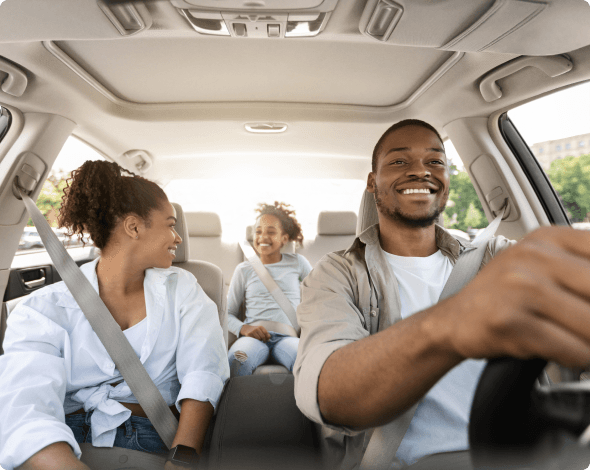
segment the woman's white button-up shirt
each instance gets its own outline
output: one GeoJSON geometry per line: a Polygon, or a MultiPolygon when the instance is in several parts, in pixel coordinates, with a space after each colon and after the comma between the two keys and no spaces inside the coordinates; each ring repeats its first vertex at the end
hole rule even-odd
{"type": "MultiPolygon", "coordinates": [[[[64,283],[60,282],[34,292],[9,315],[4,345],[5,354],[0,357],[0,465],[6,470],[19,466],[38,451],[53,443],[67,441],[77,455],[81,454],[72,432],[65,422],[65,415],[80,409],[93,410],[92,420],[93,446],[112,447],[117,427],[128,419],[131,412],[118,402],[138,403],[121,376],[107,352],[64,283]]],[[[180,268],[172,267],[168,269],[146,269],[144,284],[147,318],[147,331],[140,350],[140,360],[168,404],[180,407],[180,401],[186,398],[209,402],[216,408],[225,383],[230,376],[226,349],[215,303],[208,298],[191,273],[180,268]]],[[[96,260],[81,266],[82,271],[98,293],[96,260]]]]}

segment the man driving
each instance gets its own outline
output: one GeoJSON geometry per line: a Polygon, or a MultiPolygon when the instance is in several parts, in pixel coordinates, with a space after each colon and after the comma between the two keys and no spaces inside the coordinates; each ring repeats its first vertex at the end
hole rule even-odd
{"type": "Polygon", "coordinates": [[[408,421],[392,464],[402,467],[434,453],[467,450],[467,433],[472,399],[486,358],[508,356],[523,358],[541,357],[569,366],[586,366],[590,360],[590,234],[564,227],[542,228],[524,237],[518,244],[499,236],[489,240],[478,276],[456,295],[439,302],[439,298],[460,254],[469,249],[471,243],[455,238],[435,223],[444,209],[449,195],[449,169],[441,137],[431,125],[419,120],[404,120],[388,128],[375,147],[366,189],[375,195],[379,223],[365,230],[347,250],[326,255],[302,284],[302,300],[297,312],[302,335],[295,367],[295,394],[298,406],[311,419],[323,425],[322,432],[333,468],[352,469],[360,464],[366,442],[364,430],[404,419],[408,421]]]}

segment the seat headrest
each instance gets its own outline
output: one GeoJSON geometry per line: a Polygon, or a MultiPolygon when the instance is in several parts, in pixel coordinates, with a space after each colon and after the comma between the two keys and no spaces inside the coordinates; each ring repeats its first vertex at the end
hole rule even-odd
{"type": "Polygon", "coordinates": [[[318,235],[330,236],[337,235],[354,235],[355,233],[357,222],[357,215],[351,211],[321,211],[318,217],[317,231],[318,235]]]}
{"type": "Polygon", "coordinates": [[[189,239],[188,229],[186,221],[185,214],[181,206],[177,203],[171,203],[175,209],[177,222],[176,223],[175,229],[182,239],[182,243],[177,246],[175,259],[174,260],[175,263],[188,261],[190,259],[189,244],[188,237],[189,239]]]}
{"type": "Polygon", "coordinates": [[[221,222],[218,214],[211,212],[188,212],[185,214],[188,227],[188,232],[190,237],[220,237],[222,234],[221,222]]]}
{"type": "Polygon", "coordinates": [[[379,222],[378,217],[374,194],[369,192],[365,189],[361,200],[356,227],[356,235],[358,235],[371,226],[379,222]]]}

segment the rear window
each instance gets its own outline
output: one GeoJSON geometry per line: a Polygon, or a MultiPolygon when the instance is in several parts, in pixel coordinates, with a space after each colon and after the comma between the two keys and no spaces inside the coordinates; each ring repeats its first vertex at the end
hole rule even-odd
{"type": "Polygon", "coordinates": [[[273,203],[277,201],[291,204],[296,211],[296,217],[302,226],[304,238],[314,238],[317,232],[317,219],[320,211],[352,211],[357,213],[366,183],[365,174],[362,180],[330,179],[255,179],[251,178],[235,179],[189,179],[172,181],[165,188],[169,199],[180,204],[185,212],[205,211],[218,213],[222,224],[223,238],[229,241],[238,241],[244,239],[247,226],[254,224],[256,216],[254,210],[259,203],[273,203]]]}

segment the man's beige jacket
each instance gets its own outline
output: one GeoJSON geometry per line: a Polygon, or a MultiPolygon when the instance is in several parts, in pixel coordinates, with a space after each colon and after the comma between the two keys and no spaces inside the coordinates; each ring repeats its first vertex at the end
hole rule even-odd
{"type": "MultiPolygon", "coordinates": [[[[312,420],[322,425],[323,451],[330,468],[352,469],[360,463],[366,442],[364,432],[343,426],[337,426],[326,423],[319,410],[317,390],[319,376],[326,359],[338,349],[389,327],[401,319],[401,307],[397,281],[381,248],[379,240],[379,225],[374,225],[363,232],[347,250],[331,253],[323,257],[302,284],[302,300],[297,310],[298,323],[302,328],[297,358],[294,368],[296,402],[301,411],[312,420]]],[[[436,225],[436,242],[439,249],[454,265],[461,253],[476,248],[468,242],[455,238],[440,226],[436,225]]],[[[515,243],[499,235],[489,241],[481,266],[485,266],[498,252],[515,243]]]]}

